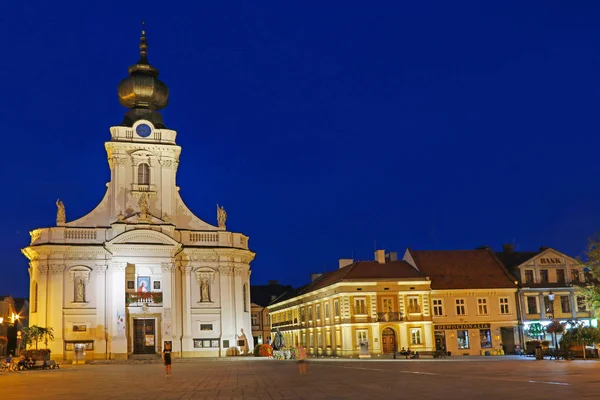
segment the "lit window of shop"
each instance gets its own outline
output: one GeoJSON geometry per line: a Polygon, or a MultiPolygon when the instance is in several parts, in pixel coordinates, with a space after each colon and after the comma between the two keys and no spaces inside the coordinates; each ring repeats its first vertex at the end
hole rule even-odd
{"type": "Polygon", "coordinates": [[[468,349],[470,348],[469,343],[469,339],[468,330],[461,330],[457,331],[457,336],[458,348],[461,349],[468,349]]]}
{"type": "Polygon", "coordinates": [[[500,314],[501,314],[505,315],[510,314],[509,309],[509,299],[505,297],[499,299],[500,303],[500,314]]]}
{"type": "Polygon", "coordinates": [[[577,299],[577,311],[580,312],[586,312],[587,310],[587,304],[584,296],[578,296],[577,299]]]}
{"type": "Polygon", "coordinates": [[[480,329],[480,334],[481,348],[492,348],[492,346],[491,333],[489,329],[482,329],[481,331],[480,329]]]}
{"type": "Polygon", "coordinates": [[[443,310],[443,300],[441,299],[433,299],[433,312],[434,316],[442,316],[444,315],[443,310]]]}
{"type": "Polygon", "coordinates": [[[419,298],[417,297],[409,297],[408,300],[408,312],[411,313],[419,313],[421,312],[419,302],[419,298]]]}
{"type": "Polygon", "coordinates": [[[340,315],[339,304],[339,300],[335,299],[337,300],[334,300],[334,315],[335,317],[339,317],[340,315]]]}
{"type": "Polygon", "coordinates": [[[465,299],[457,299],[455,300],[456,308],[456,315],[466,315],[465,299]]]}
{"type": "Polygon", "coordinates": [[[359,298],[355,299],[355,306],[354,311],[355,315],[365,315],[367,314],[366,309],[366,299],[362,298],[359,298]]]}
{"type": "Polygon", "coordinates": [[[478,309],[478,314],[481,315],[488,315],[488,310],[487,299],[485,298],[479,298],[477,299],[478,309]]]}
{"type": "Polygon", "coordinates": [[[561,311],[564,313],[569,313],[571,312],[571,308],[569,298],[569,296],[560,296],[561,307],[561,311]]]}
{"type": "Polygon", "coordinates": [[[411,344],[414,345],[420,345],[421,343],[421,330],[417,328],[413,328],[412,330],[411,328],[411,344]]]}
{"type": "Polygon", "coordinates": [[[527,313],[530,314],[538,314],[537,299],[535,296],[527,296],[527,313]]]}
{"type": "Polygon", "coordinates": [[[357,346],[359,346],[361,342],[366,341],[368,341],[368,337],[367,330],[357,330],[356,333],[357,346]]]}

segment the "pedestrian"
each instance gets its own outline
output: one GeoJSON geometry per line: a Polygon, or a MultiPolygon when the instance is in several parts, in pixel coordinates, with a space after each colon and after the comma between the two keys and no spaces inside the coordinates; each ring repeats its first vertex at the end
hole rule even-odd
{"type": "Polygon", "coordinates": [[[163,359],[165,367],[166,367],[166,377],[170,377],[171,375],[171,366],[172,362],[171,357],[171,344],[172,343],[168,342],[164,346],[162,359],[163,359]]]}
{"type": "Polygon", "coordinates": [[[297,357],[299,368],[299,373],[300,375],[304,375],[307,373],[306,358],[307,357],[306,350],[303,346],[298,346],[297,351],[297,357]]]}

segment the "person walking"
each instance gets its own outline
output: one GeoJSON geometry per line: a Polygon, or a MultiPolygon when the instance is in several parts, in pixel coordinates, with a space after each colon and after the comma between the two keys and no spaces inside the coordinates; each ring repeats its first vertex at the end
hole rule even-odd
{"type": "Polygon", "coordinates": [[[172,362],[171,357],[171,343],[167,342],[164,347],[163,352],[162,358],[164,362],[164,364],[166,368],[166,377],[170,377],[171,375],[171,366],[172,362]]]}

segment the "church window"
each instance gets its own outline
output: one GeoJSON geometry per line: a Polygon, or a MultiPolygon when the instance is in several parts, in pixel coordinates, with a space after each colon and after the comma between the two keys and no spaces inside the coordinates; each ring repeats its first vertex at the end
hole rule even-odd
{"type": "Polygon", "coordinates": [[[248,297],[247,288],[247,284],[244,284],[243,289],[243,303],[244,311],[247,312],[248,312],[248,297]]]}
{"type": "Polygon", "coordinates": [[[149,185],[150,183],[150,169],[148,164],[144,163],[143,163],[138,166],[138,184],[141,185],[149,185]]]}

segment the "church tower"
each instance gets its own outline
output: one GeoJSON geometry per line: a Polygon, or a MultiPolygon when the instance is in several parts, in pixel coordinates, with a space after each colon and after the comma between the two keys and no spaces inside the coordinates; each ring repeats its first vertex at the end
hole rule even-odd
{"type": "Polygon", "coordinates": [[[256,255],[248,248],[248,236],[227,231],[225,209],[217,206],[217,224],[213,225],[202,220],[192,213],[183,202],[176,181],[181,147],[176,144],[177,132],[167,128],[159,111],[168,105],[169,89],[159,78],[159,71],[148,62],[146,34],[143,30],[140,45],[140,60],[129,69],[129,76],[118,83],[119,102],[128,109],[121,124],[110,128],[111,140],[105,143],[111,175],[104,198],[88,215],[67,222],[65,204],[57,200],[57,226],[31,230],[31,244],[22,251],[30,261],[30,324],[54,328],[55,341],[49,343],[53,359],[121,359],[159,353],[169,341],[176,357],[213,357],[244,353],[252,349],[249,289],[250,263],[256,255]]]}

